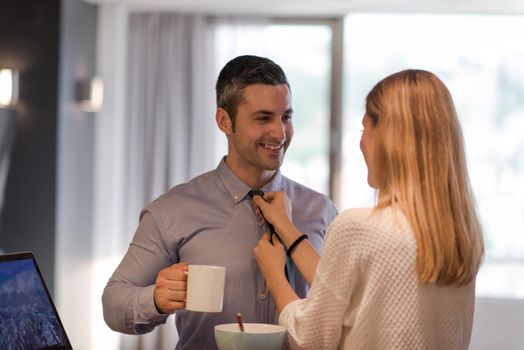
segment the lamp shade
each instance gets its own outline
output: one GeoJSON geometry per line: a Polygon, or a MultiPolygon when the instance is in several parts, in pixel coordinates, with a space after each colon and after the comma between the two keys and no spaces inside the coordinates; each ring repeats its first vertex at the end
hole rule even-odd
{"type": "Polygon", "coordinates": [[[6,107],[14,105],[17,101],[18,97],[18,73],[16,70],[8,69],[0,69],[0,107],[6,107]]]}

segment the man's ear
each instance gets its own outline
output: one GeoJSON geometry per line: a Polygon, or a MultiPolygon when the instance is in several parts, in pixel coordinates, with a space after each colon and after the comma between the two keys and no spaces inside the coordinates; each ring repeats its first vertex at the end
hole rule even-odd
{"type": "Polygon", "coordinates": [[[222,108],[218,107],[220,108],[217,108],[215,117],[217,125],[221,131],[228,135],[232,134],[232,123],[231,118],[229,115],[227,111],[222,108]]]}

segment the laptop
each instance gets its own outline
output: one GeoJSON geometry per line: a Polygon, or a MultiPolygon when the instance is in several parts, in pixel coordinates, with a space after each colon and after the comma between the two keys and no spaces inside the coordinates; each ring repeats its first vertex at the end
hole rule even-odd
{"type": "Polygon", "coordinates": [[[49,349],[72,349],[70,343],[35,259],[31,252],[23,252],[10,254],[0,255],[0,349],[4,350],[49,349]]]}

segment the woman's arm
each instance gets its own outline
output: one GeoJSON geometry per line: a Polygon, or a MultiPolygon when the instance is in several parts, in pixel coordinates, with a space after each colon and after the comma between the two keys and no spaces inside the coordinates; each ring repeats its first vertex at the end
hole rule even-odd
{"type": "Polygon", "coordinates": [[[254,254],[258,264],[273,298],[279,314],[287,304],[299,298],[290,285],[285,275],[284,270],[286,259],[283,246],[278,240],[274,240],[273,245],[269,240],[268,235],[264,235],[254,249],[254,254]]]}
{"type": "MultiPolygon", "coordinates": [[[[282,240],[287,250],[292,246],[294,242],[303,235],[293,224],[291,220],[291,202],[284,192],[269,192],[264,195],[264,199],[257,195],[253,199],[258,208],[262,213],[265,219],[273,225],[277,233],[282,240]]],[[[306,238],[298,243],[290,253],[290,255],[306,281],[310,285],[312,283],[320,257],[319,253],[315,249],[306,238]]]]}
{"type": "Polygon", "coordinates": [[[299,299],[293,292],[284,275],[285,256],[284,247],[276,240],[272,246],[267,236],[263,237],[255,248],[255,257],[275,301],[279,314],[279,324],[286,327],[288,343],[291,349],[335,349],[339,346],[344,327],[343,321],[349,307],[349,302],[354,289],[359,286],[358,275],[360,258],[358,253],[359,245],[349,244],[350,236],[347,221],[338,219],[330,228],[329,235],[326,239],[323,256],[320,260],[314,280],[305,299],[299,299]],[[357,251],[349,252],[356,246],[357,251]]]}

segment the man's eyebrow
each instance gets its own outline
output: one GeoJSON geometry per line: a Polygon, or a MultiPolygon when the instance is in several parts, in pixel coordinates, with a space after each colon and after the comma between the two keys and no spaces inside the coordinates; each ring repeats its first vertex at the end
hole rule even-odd
{"type": "Polygon", "coordinates": [[[274,113],[268,110],[258,110],[251,113],[252,116],[263,115],[273,115],[274,113]]]}
{"type": "MultiPolygon", "coordinates": [[[[275,113],[271,111],[262,109],[253,112],[250,114],[251,116],[266,115],[274,115],[275,113]]],[[[294,112],[292,108],[289,109],[282,113],[282,115],[291,114],[294,112]]]]}

